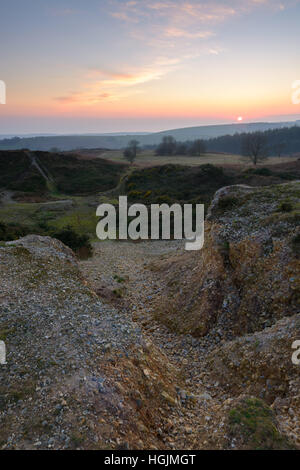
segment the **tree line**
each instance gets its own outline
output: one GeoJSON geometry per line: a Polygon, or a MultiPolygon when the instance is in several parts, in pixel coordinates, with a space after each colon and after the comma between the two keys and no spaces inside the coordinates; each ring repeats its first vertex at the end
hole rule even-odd
{"type": "MultiPolygon", "coordinates": [[[[155,154],[158,156],[174,156],[178,155],[201,156],[206,153],[206,146],[204,140],[201,139],[197,139],[193,141],[177,142],[176,139],[171,136],[164,136],[161,143],[157,146],[147,146],[148,150],[150,148],[155,150],[155,154]]],[[[128,145],[124,150],[123,154],[124,158],[132,164],[135,160],[137,156],[141,149],[138,140],[131,140],[128,145]]]]}
{"type": "MultiPolygon", "coordinates": [[[[160,144],[144,147],[153,150],[157,156],[173,156],[182,155],[203,157],[207,152],[211,153],[218,152],[242,155],[249,159],[255,165],[260,161],[272,156],[281,156],[294,154],[300,151],[300,127],[294,126],[290,128],[284,128],[248,133],[239,133],[232,135],[227,135],[206,140],[200,139],[182,142],[177,140],[171,136],[164,136],[160,144]]],[[[139,142],[136,140],[131,140],[124,152],[124,157],[132,164],[140,150],[139,142]]]]}
{"type": "Polygon", "coordinates": [[[267,156],[279,156],[292,155],[300,152],[300,126],[295,126],[288,128],[281,128],[269,130],[261,132],[247,133],[237,133],[233,135],[228,135],[212,138],[206,141],[207,151],[212,152],[223,152],[235,154],[243,154],[245,147],[245,143],[250,140],[253,135],[260,138],[258,139],[263,142],[264,152],[267,156]]]}

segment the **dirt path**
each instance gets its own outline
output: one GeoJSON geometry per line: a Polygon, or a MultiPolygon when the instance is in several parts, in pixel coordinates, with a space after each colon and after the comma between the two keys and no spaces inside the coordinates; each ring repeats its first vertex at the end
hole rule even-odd
{"type": "Polygon", "coordinates": [[[127,314],[131,314],[134,321],[138,322],[144,333],[152,342],[166,354],[170,362],[175,365],[183,379],[178,389],[178,406],[173,407],[165,431],[159,429],[158,432],[166,432],[165,439],[170,448],[179,449],[217,448],[224,424],[218,417],[223,397],[219,397],[213,384],[204,384],[201,377],[201,362],[208,349],[205,341],[196,339],[188,335],[178,335],[170,331],[163,325],[154,320],[152,316],[154,302],[164,289],[164,281],[160,274],[149,269],[149,263],[175,252],[180,252],[184,250],[182,241],[171,241],[143,242],[139,243],[106,241],[95,244],[95,252],[93,258],[81,262],[81,268],[95,291],[106,301],[117,303],[120,310],[127,314]]]}

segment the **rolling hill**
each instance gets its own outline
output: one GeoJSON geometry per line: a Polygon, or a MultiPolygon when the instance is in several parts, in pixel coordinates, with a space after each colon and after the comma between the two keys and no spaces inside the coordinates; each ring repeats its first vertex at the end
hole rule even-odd
{"type": "Polygon", "coordinates": [[[7,150],[24,149],[48,151],[52,149],[65,151],[91,148],[119,149],[125,147],[131,139],[135,139],[139,141],[142,146],[158,144],[165,135],[172,135],[175,139],[180,141],[191,140],[198,138],[207,139],[219,137],[225,135],[233,135],[236,133],[260,131],[285,127],[289,127],[300,124],[300,120],[291,122],[282,122],[270,123],[266,122],[235,124],[200,126],[168,130],[149,134],[110,134],[71,135],[62,135],[19,137],[8,138],[0,140],[0,150],[7,150]]]}

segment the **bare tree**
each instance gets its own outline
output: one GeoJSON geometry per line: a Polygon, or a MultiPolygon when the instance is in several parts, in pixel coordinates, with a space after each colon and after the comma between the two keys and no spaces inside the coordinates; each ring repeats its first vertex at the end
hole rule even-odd
{"type": "Polygon", "coordinates": [[[242,139],[242,155],[246,157],[251,160],[254,165],[257,165],[258,162],[263,160],[267,158],[267,141],[266,137],[264,133],[257,131],[259,132],[249,133],[244,135],[242,139]]]}
{"type": "Polygon", "coordinates": [[[135,160],[140,149],[139,148],[139,142],[136,140],[131,140],[126,148],[123,153],[124,158],[132,164],[135,160]]]}

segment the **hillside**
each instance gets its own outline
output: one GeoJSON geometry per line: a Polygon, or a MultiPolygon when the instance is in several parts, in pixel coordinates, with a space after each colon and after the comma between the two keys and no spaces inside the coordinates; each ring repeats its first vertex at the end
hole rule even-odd
{"type": "Polygon", "coordinates": [[[1,243],[0,252],[1,289],[0,294],[0,339],[6,342],[8,354],[0,379],[0,444],[2,449],[286,449],[300,447],[299,367],[291,362],[292,342],[300,338],[299,299],[299,182],[262,187],[229,186],[219,190],[214,197],[207,216],[205,246],[200,252],[185,253],[182,241],[108,242],[94,244],[94,257],[78,263],[72,252],[61,243],[48,237],[28,236],[16,241],[1,243]]]}
{"type": "Polygon", "coordinates": [[[126,164],[116,164],[100,158],[95,159],[83,158],[75,154],[66,154],[42,152],[41,151],[33,152],[25,150],[18,151],[0,151],[0,188],[18,191],[35,193],[39,194],[48,192],[52,189],[64,194],[86,194],[109,190],[117,185],[120,177],[126,167],[126,164]]]}
{"type": "Polygon", "coordinates": [[[127,194],[130,201],[139,201],[145,203],[157,203],[188,202],[192,203],[199,202],[203,203],[208,207],[216,191],[223,186],[238,184],[246,184],[250,186],[261,186],[284,183],[284,182],[295,179],[300,179],[300,160],[296,160],[292,162],[284,164],[279,164],[261,168],[242,168],[238,166],[226,166],[222,167],[209,164],[205,164],[191,167],[183,165],[168,165],[154,166],[150,168],[136,169],[129,174],[120,190],[122,194],[127,194]]]}
{"type": "Polygon", "coordinates": [[[215,192],[224,185],[245,184],[252,186],[261,186],[273,184],[279,184],[296,179],[300,179],[300,160],[262,167],[256,169],[233,165],[217,166],[206,164],[195,166],[169,164],[140,168],[99,158],[94,158],[88,154],[80,155],[69,153],[56,153],[24,151],[1,151],[0,156],[0,235],[5,241],[29,234],[52,235],[70,226],[79,236],[95,239],[97,220],[96,209],[100,202],[110,202],[117,205],[119,195],[127,195],[130,202],[141,202],[145,204],[178,202],[182,204],[187,203],[204,203],[207,210],[215,192]]]}
{"type": "Polygon", "coordinates": [[[294,122],[280,122],[270,123],[266,122],[230,124],[218,125],[200,126],[178,129],[173,129],[156,133],[143,137],[142,144],[151,144],[151,145],[160,143],[163,137],[167,135],[171,135],[178,141],[201,139],[205,139],[215,138],[226,135],[233,135],[236,133],[263,131],[288,127],[295,125],[299,125],[300,120],[294,122]]]}
{"type": "Polygon", "coordinates": [[[174,129],[153,133],[142,134],[115,135],[111,134],[107,135],[57,135],[29,137],[16,137],[0,140],[0,150],[12,150],[26,148],[32,150],[39,150],[48,151],[55,148],[61,151],[94,148],[121,149],[125,147],[131,139],[135,139],[139,141],[141,145],[156,145],[161,142],[162,138],[167,135],[172,135],[177,141],[193,140],[199,138],[207,139],[214,138],[225,135],[232,135],[236,133],[245,132],[264,131],[270,129],[275,129],[285,127],[290,127],[294,125],[299,125],[299,121],[292,122],[279,122],[273,123],[263,122],[259,123],[215,125],[190,127],[178,129],[174,129]]]}

